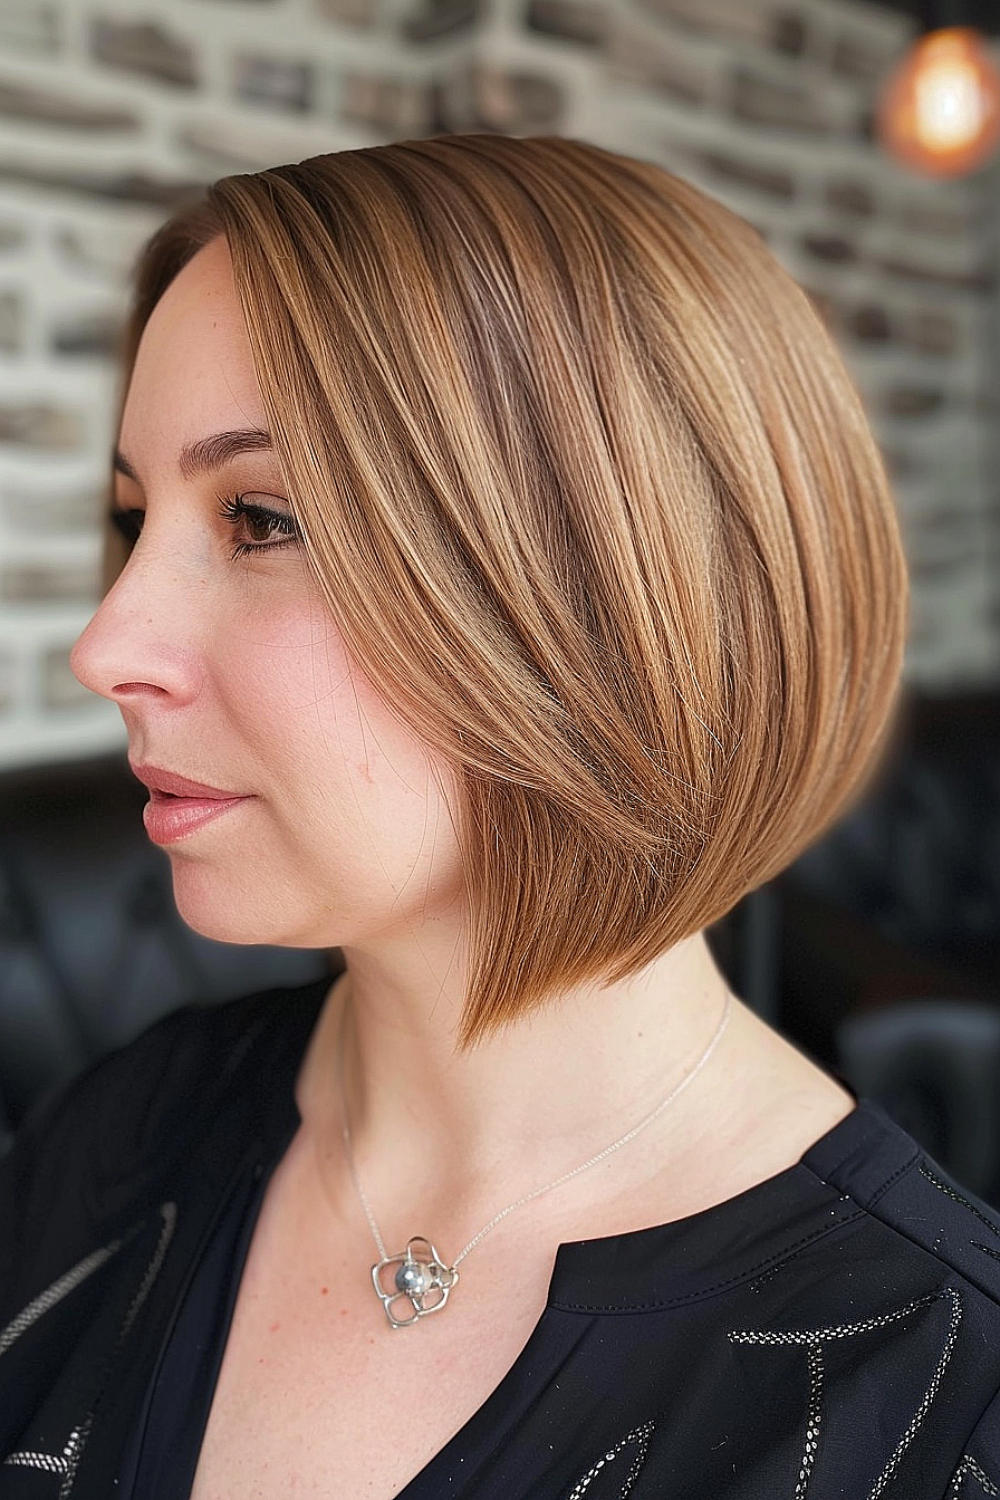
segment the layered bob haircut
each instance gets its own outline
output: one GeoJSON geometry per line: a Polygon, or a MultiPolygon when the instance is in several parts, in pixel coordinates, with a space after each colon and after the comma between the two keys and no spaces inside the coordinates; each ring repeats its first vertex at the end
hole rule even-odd
{"type": "MultiPolygon", "coordinates": [[[[570,139],[459,135],[343,152],[220,181],[156,233],[141,255],[126,342],[126,383],[144,325],[167,286],[198,249],[221,234],[227,240],[274,445],[311,569],[351,657],[400,718],[455,771],[461,796],[455,819],[468,882],[470,975],[462,1038],[466,1044],[572,984],[625,979],[667,948],[718,919],[823,833],[870,779],[893,719],[906,629],[907,583],[899,530],[882,463],[844,365],[805,296],[744,221],[668,171],[570,139]]],[[[128,555],[109,532],[107,583],[128,555]]]]}

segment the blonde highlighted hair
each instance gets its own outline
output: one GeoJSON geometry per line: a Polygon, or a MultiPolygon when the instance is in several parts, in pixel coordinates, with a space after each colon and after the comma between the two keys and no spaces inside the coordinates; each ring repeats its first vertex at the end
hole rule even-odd
{"type": "MultiPolygon", "coordinates": [[[[273,440],[313,571],[350,653],[396,713],[455,770],[462,797],[455,814],[470,898],[470,976],[462,1041],[467,1043],[560,990],[589,979],[618,981],[720,917],[814,842],[866,783],[890,728],[906,631],[907,581],[898,525],[882,464],[848,374],[805,296],[743,220],[668,171],[569,139],[467,135],[416,140],[334,154],[220,181],[156,233],[141,257],[127,342],[126,376],[151,308],[192,254],[219,234],[227,239],[273,440]]],[[[125,560],[109,533],[108,582],[125,560]]]]}

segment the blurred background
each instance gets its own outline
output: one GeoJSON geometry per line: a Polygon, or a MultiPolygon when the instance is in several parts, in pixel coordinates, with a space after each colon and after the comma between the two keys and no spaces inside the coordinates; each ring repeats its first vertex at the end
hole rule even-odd
{"type": "Polygon", "coordinates": [[[135,251],[168,212],[213,178],[317,153],[448,131],[569,134],[660,163],[694,181],[751,221],[814,300],[852,369],[893,477],[912,571],[913,599],[903,701],[889,754],[863,801],[787,873],[745,900],[710,936],[739,993],[796,1043],[896,1116],[969,1190],[1000,1203],[1000,290],[999,5],[875,0],[2,0],[0,7],[0,1148],[26,1112],[58,1082],[171,1007],[335,972],[338,955],[225,947],[191,934],[173,910],[168,862],[142,830],[144,791],[127,772],[121,717],[72,678],[67,653],[99,599],[101,523],[118,385],[116,350],[135,251]],[[951,50],[936,81],[914,70],[941,27],[977,27],[975,68],[951,50]]]}

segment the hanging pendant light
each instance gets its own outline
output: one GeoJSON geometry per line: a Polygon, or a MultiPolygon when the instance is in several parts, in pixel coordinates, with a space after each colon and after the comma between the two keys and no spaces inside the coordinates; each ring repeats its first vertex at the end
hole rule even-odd
{"type": "Polygon", "coordinates": [[[944,177],[966,175],[985,163],[1000,142],[1000,70],[989,54],[982,33],[969,26],[954,26],[932,30],[919,38],[882,87],[876,111],[877,134],[889,153],[905,165],[925,175],[944,177]]]}

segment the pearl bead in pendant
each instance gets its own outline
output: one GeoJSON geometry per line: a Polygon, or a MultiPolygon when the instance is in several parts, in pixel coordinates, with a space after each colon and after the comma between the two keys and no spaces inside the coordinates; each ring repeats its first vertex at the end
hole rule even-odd
{"type": "Polygon", "coordinates": [[[430,1289],[432,1283],[429,1269],[426,1265],[406,1260],[398,1269],[395,1275],[395,1285],[398,1291],[413,1296],[420,1296],[430,1289]]]}

